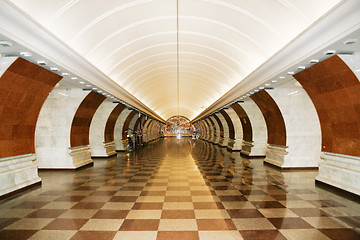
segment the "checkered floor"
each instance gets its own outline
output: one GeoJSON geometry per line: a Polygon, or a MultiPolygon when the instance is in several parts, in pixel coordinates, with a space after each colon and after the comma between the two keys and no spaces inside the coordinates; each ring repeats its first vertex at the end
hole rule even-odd
{"type": "Polygon", "coordinates": [[[264,165],[262,159],[243,159],[238,152],[229,153],[224,149],[200,140],[167,138],[150,144],[138,151],[130,153],[119,153],[117,157],[105,159],[95,159],[95,166],[77,171],[40,171],[43,182],[42,188],[33,189],[0,202],[0,239],[59,239],[63,240],[70,239],[124,239],[128,240],[141,239],[205,239],[209,240],[216,239],[294,239],[317,239],[360,239],[360,204],[348,200],[315,186],[314,181],[317,171],[291,172],[282,172],[264,165]]]}

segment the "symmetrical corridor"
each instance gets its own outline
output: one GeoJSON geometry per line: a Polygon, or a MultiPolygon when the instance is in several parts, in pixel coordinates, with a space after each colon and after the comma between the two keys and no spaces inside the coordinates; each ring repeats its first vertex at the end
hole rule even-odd
{"type": "Polygon", "coordinates": [[[118,153],[115,157],[95,159],[93,167],[72,171],[39,171],[43,186],[26,191],[0,202],[0,239],[87,239],[128,239],[172,239],[268,239],[337,239],[360,239],[360,205],[324,189],[315,186],[314,179],[318,171],[300,171],[283,172],[263,164],[263,158],[251,159],[241,157],[239,152],[232,152],[201,140],[166,138],[150,143],[141,149],[130,153],[118,153]]]}

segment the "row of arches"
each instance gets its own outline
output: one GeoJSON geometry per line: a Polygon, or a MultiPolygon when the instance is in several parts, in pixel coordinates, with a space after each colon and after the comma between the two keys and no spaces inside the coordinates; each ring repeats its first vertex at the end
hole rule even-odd
{"type": "Polygon", "coordinates": [[[28,61],[22,58],[13,58],[8,64],[0,79],[1,92],[0,97],[0,177],[2,184],[0,191],[0,196],[7,194],[30,185],[38,183],[42,180],[38,177],[38,169],[76,169],[93,163],[92,157],[106,157],[114,155],[118,151],[124,151],[128,143],[127,133],[128,129],[142,131],[142,142],[150,142],[160,137],[161,123],[142,114],[120,103],[115,102],[96,92],[68,86],[62,86],[61,76],[28,61]]]}
{"type": "Polygon", "coordinates": [[[264,89],[255,93],[243,101],[236,102],[195,122],[195,126],[199,130],[201,139],[244,154],[250,156],[265,156],[264,162],[274,165],[282,169],[320,169],[316,180],[360,195],[359,180],[360,154],[360,133],[359,129],[360,119],[359,109],[360,105],[359,90],[360,84],[358,74],[359,55],[335,55],[321,62],[294,75],[292,80],[275,88],[264,89]]]}

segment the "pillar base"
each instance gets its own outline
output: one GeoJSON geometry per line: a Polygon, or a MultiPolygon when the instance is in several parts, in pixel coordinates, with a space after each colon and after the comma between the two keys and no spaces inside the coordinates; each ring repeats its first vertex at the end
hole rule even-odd
{"type": "Polygon", "coordinates": [[[8,194],[14,192],[32,185],[41,183],[41,179],[38,175],[38,170],[36,162],[36,154],[27,154],[25,155],[16,156],[12,157],[0,158],[0,183],[1,181],[0,190],[0,196],[8,194]]]}
{"type": "Polygon", "coordinates": [[[261,148],[259,148],[255,146],[253,141],[247,141],[243,140],[242,143],[242,148],[241,153],[247,156],[252,157],[264,157],[266,156],[266,152],[265,149],[261,148]]]}
{"type": "Polygon", "coordinates": [[[266,157],[264,160],[264,162],[274,165],[281,168],[283,167],[285,162],[286,162],[286,158],[288,154],[286,146],[283,146],[268,144],[266,153],[266,157]]]}
{"type": "Polygon", "coordinates": [[[233,139],[229,139],[228,142],[227,148],[231,150],[234,150],[235,140],[233,139]]]}
{"type": "Polygon", "coordinates": [[[319,173],[316,180],[327,184],[344,190],[355,194],[360,196],[360,157],[339,154],[324,152],[321,155],[321,159],[323,160],[319,165],[319,173]]]}
{"type": "Polygon", "coordinates": [[[229,138],[227,138],[221,137],[219,142],[219,146],[223,147],[227,147],[228,145],[229,138]]]}
{"type": "Polygon", "coordinates": [[[243,140],[241,139],[234,139],[236,140],[232,140],[234,141],[234,145],[232,149],[232,151],[241,151],[242,149],[242,144],[243,140]]]}
{"type": "Polygon", "coordinates": [[[103,143],[103,146],[99,146],[98,148],[92,147],[91,148],[91,156],[94,157],[108,157],[116,154],[115,148],[115,144],[114,141],[110,141],[112,142],[107,142],[103,143]]]}
{"type": "Polygon", "coordinates": [[[69,155],[71,156],[73,163],[74,168],[76,169],[83,166],[93,163],[93,159],[92,161],[91,156],[90,147],[87,145],[83,146],[81,146],[73,147],[69,148],[69,155]]]}

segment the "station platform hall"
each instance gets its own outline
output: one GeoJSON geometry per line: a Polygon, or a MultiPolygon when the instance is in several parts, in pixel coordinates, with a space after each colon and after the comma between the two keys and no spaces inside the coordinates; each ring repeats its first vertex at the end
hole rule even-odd
{"type": "Polygon", "coordinates": [[[141,240],[189,240],[360,240],[360,0],[318,0],[314,1],[276,0],[58,0],[0,0],[0,240],[108,240],[112,239],[141,240]]]}

